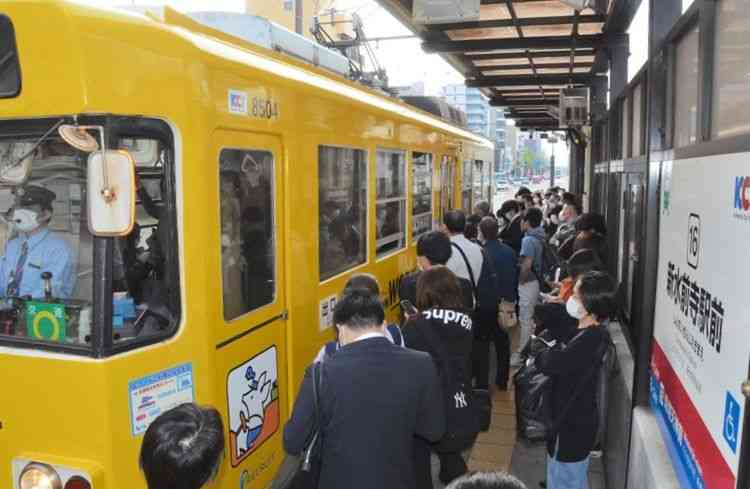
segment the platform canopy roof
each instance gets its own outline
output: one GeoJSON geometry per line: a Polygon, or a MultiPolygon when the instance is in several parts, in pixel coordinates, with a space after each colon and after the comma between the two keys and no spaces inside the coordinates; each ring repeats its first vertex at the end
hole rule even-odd
{"type": "Polygon", "coordinates": [[[414,0],[377,0],[380,5],[387,9],[421,38],[425,52],[440,53],[447,61],[466,77],[466,86],[479,88],[489,97],[491,105],[505,108],[508,115],[516,120],[516,125],[525,129],[556,129],[558,124],[555,112],[559,104],[560,89],[569,86],[588,86],[595,75],[594,68],[596,56],[611,41],[606,34],[608,18],[619,12],[618,4],[633,3],[626,0],[597,0],[590,2],[592,6],[579,11],[559,0],[481,0],[479,20],[425,25],[416,23],[412,12],[414,0]]]}

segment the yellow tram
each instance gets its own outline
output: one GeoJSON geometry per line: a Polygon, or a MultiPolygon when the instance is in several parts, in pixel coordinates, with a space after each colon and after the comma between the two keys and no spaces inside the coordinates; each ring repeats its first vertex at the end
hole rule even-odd
{"type": "MultiPolygon", "coordinates": [[[[444,210],[491,199],[492,143],[429,114],[292,57],[262,49],[165,8],[161,16],[97,9],[71,2],[0,2],[0,210],[21,205],[33,185],[55,194],[37,229],[69,252],[63,256],[29,250],[29,262],[4,263],[5,269],[22,268],[44,287],[15,294],[0,290],[0,487],[17,489],[21,478],[45,473],[66,488],[133,488],[146,486],[136,464],[141,438],[149,422],[171,406],[190,400],[216,406],[224,417],[228,446],[220,477],[221,488],[266,487],[282,459],[281,433],[305,368],[324,341],[332,338],[332,306],[345,281],[354,272],[372,272],[379,278],[387,307],[397,303],[397,279],[415,267],[415,237],[437,225],[444,210]],[[47,278],[35,276],[50,263],[67,267],[47,278]]],[[[6,215],[0,227],[0,239],[8,251],[18,238],[17,225],[6,215]]]]}

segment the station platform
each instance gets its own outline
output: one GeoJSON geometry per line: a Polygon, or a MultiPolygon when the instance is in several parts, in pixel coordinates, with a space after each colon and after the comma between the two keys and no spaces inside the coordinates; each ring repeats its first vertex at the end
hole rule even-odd
{"type": "MultiPolygon", "coordinates": [[[[518,438],[516,428],[515,397],[511,379],[508,391],[502,391],[492,384],[490,387],[492,395],[492,421],[489,431],[480,433],[469,454],[468,465],[470,471],[504,471],[513,474],[526,484],[528,489],[540,489],[540,483],[546,479],[546,448],[544,443],[534,443],[518,438]]],[[[592,456],[590,460],[589,473],[589,489],[606,489],[602,456],[592,456]]],[[[440,489],[444,487],[437,478],[437,460],[433,459],[434,489],[440,489]]],[[[515,349],[518,341],[519,328],[514,328],[511,332],[512,348],[515,349]]],[[[491,373],[495,368],[494,345],[491,345],[490,357],[491,361],[491,373]]]]}

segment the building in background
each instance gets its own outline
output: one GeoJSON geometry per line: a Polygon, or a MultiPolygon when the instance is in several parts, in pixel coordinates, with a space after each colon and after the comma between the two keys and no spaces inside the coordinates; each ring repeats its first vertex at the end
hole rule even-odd
{"type": "Polygon", "coordinates": [[[425,87],[425,83],[421,81],[410,85],[404,86],[394,86],[389,89],[395,96],[399,97],[420,96],[426,96],[425,87]]]}
{"type": "Polygon", "coordinates": [[[296,32],[308,38],[312,38],[311,32],[311,28],[313,24],[313,18],[318,15],[323,5],[321,0],[246,0],[246,12],[250,14],[266,18],[286,28],[291,31],[296,32]]]}
{"type": "Polygon", "coordinates": [[[490,106],[486,97],[476,88],[469,88],[462,84],[452,84],[442,87],[441,96],[450,104],[465,112],[467,117],[467,125],[470,130],[491,140],[495,143],[495,171],[500,171],[503,167],[505,156],[505,121],[504,114],[490,106]]]}

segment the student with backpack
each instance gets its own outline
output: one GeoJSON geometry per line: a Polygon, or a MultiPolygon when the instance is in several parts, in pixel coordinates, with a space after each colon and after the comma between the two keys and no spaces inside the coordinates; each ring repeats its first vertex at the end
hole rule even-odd
{"type": "Polygon", "coordinates": [[[533,316],[535,307],[539,301],[540,283],[543,278],[543,266],[544,248],[546,237],[544,230],[541,225],[543,217],[541,209],[535,208],[525,210],[522,220],[522,228],[524,232],[519,260],[519,283],[518,287],[520,335],[519,350],[512,355],[511,366],[521,366],[521,357],[520,352],[526,345],[534,328],[533,316]]]}

